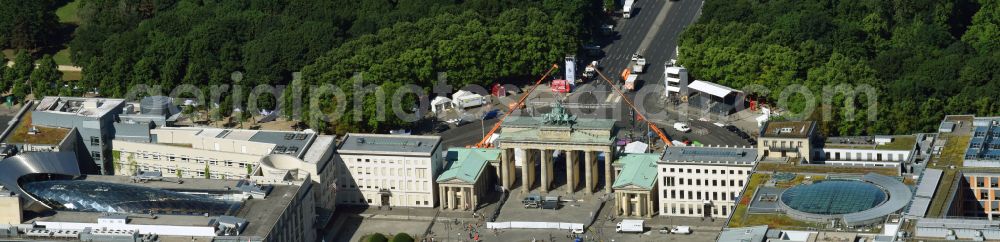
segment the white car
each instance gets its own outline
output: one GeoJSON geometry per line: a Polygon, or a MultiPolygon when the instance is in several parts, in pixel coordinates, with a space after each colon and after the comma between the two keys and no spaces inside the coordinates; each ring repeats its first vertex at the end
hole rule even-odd
{"type": "Polygon", "coordinates": [[[674,129],[681,132],[686,132],[684,133],[691,131],[691,129],[686,123],[678,122],[673,125],[674,129]]]}
{"type": "Polygon", "coordinates": [[[712,124],[719,127],[724,127],[727,125],[719,122],[715,122],[715,123],[712,124]]]}
{"type": "Polygon", "coordinates": [[[690,234],[691,232],[690,227],[688,226],[677,226],[670,230],[671,234],[690,234]]]}

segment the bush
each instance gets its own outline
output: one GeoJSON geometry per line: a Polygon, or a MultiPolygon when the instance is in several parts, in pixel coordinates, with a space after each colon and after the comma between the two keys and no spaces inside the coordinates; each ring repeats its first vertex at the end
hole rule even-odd
{"type": "Polygon", "coordinates": [[[405,233],[397,233],[391,240],[391,242],[413,242],[414,240],[409,234],[405,233]]]}
{"type": "Polygon", "coordinates": [[[380,233],[374,233],[376,234],[369,235],[366,241],[367,242],[387,242],[388,240],[385,235],[384,235],[380,233]]]}

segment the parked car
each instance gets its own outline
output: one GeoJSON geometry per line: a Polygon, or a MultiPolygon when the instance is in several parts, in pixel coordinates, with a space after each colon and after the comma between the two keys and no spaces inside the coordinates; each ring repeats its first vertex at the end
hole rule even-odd
{"type": "Polygon", "coordinates": [[[537,194],[528,194],[522,201],[523,204],[525,208],[539,208],[541,205],[541,196],[537,194]]]}
{"type": "Polygon", "coordinates": [[[677,226],[670,230],[671,234],[690,234],[691,232],[690,227],[688,226],[677,226]]]}
{"type": "Polygon", "coordinates": [[[660,231],[657,231],[661,234],[667,234],[671,232],[670,228],[666,226],[665,226],[658,230],[660,231]]]}
{"type": "Polygon", "coordinates": [[[682,132],[686,132],[684,133],[691,131],[691,129],[686,123],[680,122],[676,122],[673,126],[675,130],[682,132]]]}

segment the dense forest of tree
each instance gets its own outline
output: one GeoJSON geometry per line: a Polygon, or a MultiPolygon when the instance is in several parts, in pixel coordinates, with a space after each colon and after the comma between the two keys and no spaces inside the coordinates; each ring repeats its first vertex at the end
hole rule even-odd
{"type": "MultiPolygon", "coordinates": [[[[868,102],[863,94],[853,105],[846,104],[843,93],[832,92],[832,102],[806,118],[823,121],[821,113],[824,107],[833,110],[821,127],[828,135],[855,135],[932,131],[944,114],[965,114],[992,115],[1000,114],[1000,60],[1000,2],[992,0],[920,0],[914,1],[884,0],[796,1],[708,0],[705,5],[701,19],[682,34],[679,62],[692,70],[694,77],[740,88],[754,84],[760,85],[772,91],[762,97],[773,102],[779,100],[781,91],[790,85],[802,84],[815,94],[818,105],[825,87],[848,84],[856,87],[865,84],[874,87],[878,94],[877,117],[871,122],[865,111],[868,102]],[[846,107],[856,107],[858,111],[848,112],[846,107]],[[854,120],[847,118],[854,113],[854,120]]],[[[790,98],[792,111],[800,111],[806,101],[800,96],[790,98]]]]}
{"type": "MultiPolygon", "coordinates": [[[[240,86],[251,87],[257,84],[286,85],[292,81],[292,73],[303,70],[303,85],[333,84],[350,94],[353,74],[363,72],[367,84],[381,86],[389,95],[405,83],[426,86],[443,70],[456,86],[469,83],[484,84],[500,79],[537,74],[566,54],[575,53],[579,45],[578,37],[586,34],[582,26],[590,10],[600,11],[599,3],[582,0],[563,1],[495,0],[371,0],[367,1],[345,0],[319,1],[299,0],[206,1],[186,0],[83,0],[80,7],[81,22],[70,45],[74,62],[84,68],[83,85],[99,88],[102,96],[123,96],[129,87],[137,84],[160,85],[167,90],[182,84],[201,86],[231,84],[231,73],[238,70],[244,74],[240,86]]],[[[389,113],[384,120],[367,118],[376,113],[374,101],[366,99],[364,107],[365,123],[346,118],[324,122],[316,115],[288,115],[301,119],[314,128],[323,130],[350,131],[382,131],[407,124],[389,113]]],[[[274,100],[264,100],[264,105],[273,108],[274,100]]],[[[220,109],[230,109],[228,98],[220,109]]],[[[346,112],[354,112],[350,104],[346,112]]]]}
{"type": "Polygon", "coordinates": [[[56,0],[0,0],[0,34],[0,49],[12,48],[13,49],[32,49],[45,46],[55,39],[55,34],[59,28],[59,24],[54,12],[57,7],[65,3],[64,1],[56,0]]]}

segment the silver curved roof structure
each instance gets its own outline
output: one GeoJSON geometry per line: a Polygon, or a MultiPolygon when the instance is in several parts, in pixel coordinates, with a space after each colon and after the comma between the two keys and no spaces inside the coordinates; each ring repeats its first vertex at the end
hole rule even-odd
{"type": "Polygon", "coordinates": [[[35,197],[29,193],[23,190],[19,183],[19,179],[26,175],[37,174],[51,174],[73,176],[80,176],[81,174],[77,158],[73,152],[27,152],[3,159],[0,163],[0,185],[3,185],[6,189],[27,199],[23,207],[35,211],[40,211],[52,209],[51,207],[40,201],[35,197]]]}
{"type": "Polygon", "coordinates": [[[881,222],[889,215],[897,212],[906,207],[911,200],[913,196],[911,189],[896,178],[891,177],[874,173],[868,173],[860,178],[860,180],[871,183],[880,187],[887,194],[888,199],[876,206],[866,210],[852,213],[838,215],[818,214],[810,213],[796,210],[781,202],[778,203],[779,207],[788,215],[796,219],[814,222],[825,222],[835,219],[839,219],[846,225],[850,227],[881,222]]]}
{"type": "Polygon", "coordinates": [[[912,200],[913,195],[911,189],[897,179],[891,177],[873,173],[869,173],[862,177],[862,180],[873,183],[885,189],[889,196],[888,200],[880,205],[865,211],[848,214],[843,215],[843,222],[849,226],[863,225],[882,221],[885,217],[902,209],[912,200]]]}

